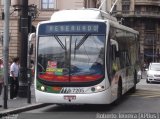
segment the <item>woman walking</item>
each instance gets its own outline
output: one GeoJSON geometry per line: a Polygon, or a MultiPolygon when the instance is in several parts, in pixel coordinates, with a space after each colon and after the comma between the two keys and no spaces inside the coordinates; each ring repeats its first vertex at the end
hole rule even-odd
{"type": "Polygon", "coordinates": [[[19,82],[18,78],[19,72],[19,58],[17,58],[19,57],[15,58],[14,57],[13,62],[10,67],[10,99],[15,99],[17,96],[18,91],[19,87],[19,82]]]}

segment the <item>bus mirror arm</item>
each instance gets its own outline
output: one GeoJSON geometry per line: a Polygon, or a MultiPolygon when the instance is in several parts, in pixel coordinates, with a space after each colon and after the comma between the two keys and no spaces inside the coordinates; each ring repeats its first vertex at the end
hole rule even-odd
{"type": "Polygon", "coordinates": [[[33,53],[33,44],[31,43],[32,41],[35,37],[36,36],[35,33],[31,33],[30,35],[29,33],[28,42],[28,51],[29,55],[32,55],[33,53]]]}

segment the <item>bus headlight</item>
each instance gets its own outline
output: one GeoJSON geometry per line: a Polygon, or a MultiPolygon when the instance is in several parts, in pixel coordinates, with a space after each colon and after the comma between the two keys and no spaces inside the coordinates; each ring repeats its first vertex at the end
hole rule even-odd
{"type": "Polygon", "coordinates": [[[41,90],[44,91],[45,91],[45,87],[43,86],[41,86],[41,90]]]}
{"type": "Polygon", "coordinates": [[[97,85],[97,86],[91,88],[91,91],[94,92],[99,92],[104,90],[105,89],[104,86],[97,85]]]}
{"type": "Polygon", "coordinates": [[[101,90],[103,88],[101,86],[97,86],[96,89],[97,90],[101,90]]]}

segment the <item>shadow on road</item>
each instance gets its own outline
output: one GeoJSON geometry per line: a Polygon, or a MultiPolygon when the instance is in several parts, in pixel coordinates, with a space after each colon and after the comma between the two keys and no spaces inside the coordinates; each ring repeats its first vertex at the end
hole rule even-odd
{"type": "Polygon", "coordinates": [[[54,104],[52,108],[52,106],[45,111],[50,112],[65,112],[63,111],[68,112],[107,112],[105,111],[110,112],[113,110],[118,106],[124,105],[123,104],[124,102],[130,98],[128,94],[124,94],[126,95],[123,95],[119,103],[115,105],[116,104],[103,104],[97,105],[93,104],[95,105],[90,104],[89,106],[89,104],[81,105],[57,105],[55,106],[54,104]]]}

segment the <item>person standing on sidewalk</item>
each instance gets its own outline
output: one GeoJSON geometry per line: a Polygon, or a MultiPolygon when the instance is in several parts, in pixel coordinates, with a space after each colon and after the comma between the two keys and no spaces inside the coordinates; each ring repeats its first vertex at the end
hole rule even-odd
{"type": "Polygon", "coordinates": [[[13,59],[13,62],[10,67],[10,99],[13,99],[17,97],[17,95],[19,87],[19,82],[18,78],[19,72],[19,58],[17,57],[13,59]]]}
{"type": "MultiPolygon", "coordinates": [[[[4,60],[0,59],[0,96],[2,94],[2,90],[4,81],[3,74],[3,61],[4,60]]],[[[1,105],[0,105],[1,108],[3,106],[1,105]]]]}
{"type": "Polygon", "coordinates": [[[3,61],[4,60],[0,59],[0,96],[2,92],[3,82],[4,84],[3,73],[3,61]]]}

